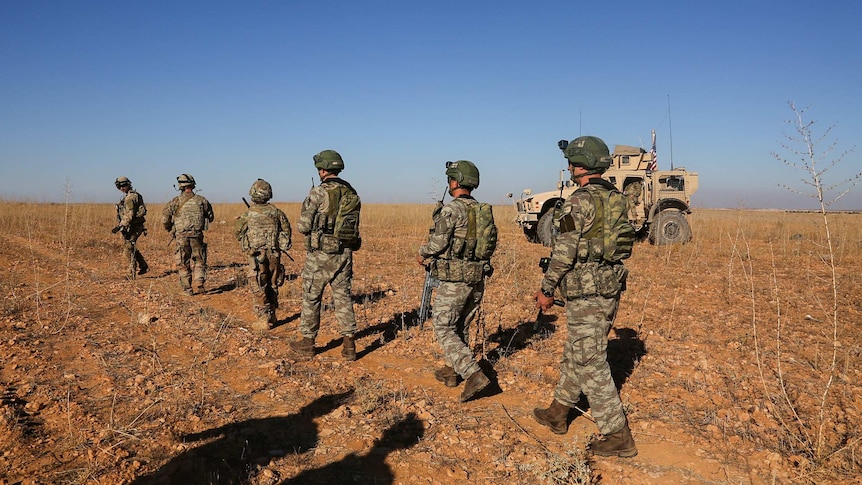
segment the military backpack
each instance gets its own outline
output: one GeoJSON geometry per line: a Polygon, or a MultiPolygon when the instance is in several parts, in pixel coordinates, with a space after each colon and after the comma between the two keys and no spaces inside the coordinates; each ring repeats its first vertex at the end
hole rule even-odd
{"type": "Polygon", "coordinates": [[[602,241],[592,248],[590,260],[602,260],[613,263],[619,262],[631,256],[636,233],[628,218],[628,208],[626,198],[617,190],[600,190],[578,189],[587,191],[590,195],[596,210],[595,222],[582,238],[587,241],[602,241]]]}
{"type": "Polygon", "coordinates": [[[336,253],[345,248],[355,251],[360,249],[362,240],[359,232],[361,201],[357,193],[349,183],[340,179],[332,179],[326,188],[328,200],[328,211],[315,220],[315,230],[319,231],[319,241],[309,243],[312,248],[323,250],[330,253],[336,253]]]}
{"type": "Polygon", "coordinates": [[[472,206],[468,212],[468,222],[466,240],[466,259],[479,260],[490,260],[496,248],[497,242],[497,230],[493,216],[492,206],[487,203],[477,203],[472,206]]]}

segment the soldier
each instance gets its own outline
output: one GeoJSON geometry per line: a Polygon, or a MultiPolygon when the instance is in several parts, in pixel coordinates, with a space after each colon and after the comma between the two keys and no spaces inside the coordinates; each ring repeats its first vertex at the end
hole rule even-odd
{"type": "Polygon", "coordinates": [[[194,189],[196,185],[194,178],[186,173],[177,177],[178,187],[181,194],[173,198],[164,208],[162,222],[165,229],[171,234],[176,246],[175,255],[181,285],[184,292],[189,295],[193,295],[192,278],[193,272],[195,285],[198,293],[204,292],[207,272],[207,246],[204,240],[204,233],[214,218],[212,207],[209,201],[201,195],[195,194],[194,189]]]}
{"type": "Polygon", "coordinates": [[[275,312],[278,307],[278,287],[284,283],[285,269],[281,262],[281,252],[291,249],[291,227],[288,219],[283,211],[268,203],[272,196],[272,186],[264,179],[257,179],[248,191],[253,203],[237,220],[236,235],[242,249],[248,255],[249,269],[249,278],[255,282],[250,286],[254,299],[254,310],[258,320],[251,326],[256,330],[269,330],[277,321],[275,312]]]}
{"type": "Polygon", "coordinates": [[[125,260],[128,264],[128,273],[130,278],[134,279],[136,274],[142,275],[148,272],[149,267],[136,245],[138,239],[142,234],[146,234],[145,221],[146,207],[142,196],[132,188],[131,181],[126,177],[122,176],[115,179],[115,187],[124,194],[117,206],[117,217],[118,223],[113,232],[120,232],[124,240],[124,250],[125,260]]]}
{"type": "Polygon", "coordinates": [[[357,359],[354,338],[356,326],[351,290],[353,271],[353,251],[360,249],[359,220],[361,204],[359,197],[351,185],[337,176],[344,168],[344,162],[339,153],[333,150],[325,150],[313,156],[314,165],[317,169],[322,184],[312,188],[302,205],[300,217],[296,225],[298,231],[304,235],[307,253],[302,275],[303,297],[299,330],[301,335],[299,340],[290,342],[291,349],[303,355],[314,356],[314,342],[319,330],[321,302],[326,285],[330,286],[337,319],[342,337],[342,356],[349,362],[357,359]]]}
{"type": "Polygon", "coordinates": [[[611,163],[608,147],[601,139],[591,136],[582,136],[567,144],[561,142],[573,181],[580,186],[564,204],[555,222],[559,232],[554,244],[549,264],[539,291],[534,294],[538,307],[545,311],[553,306],[555,290],[559,287],[566,300],[567,336],[561,363],[561,375],[551,405],[545,409],[536,408],[533,413],[536,420],[557,434],[567,433],[569,410],[576,405],[582,392],[587,398],[603,438],[592,440],[588,447],[596,455],[607,456],[634,457],[637,451],[607,360],[607,336],[615,318],[627,274],[622,260],[630,255],[635,232],[627,220],[625,197],[601,176],[611,163]]]}
{"type": "Polygon", "coordinates": [[[628,217],[631,222],[634,223],[638,220],[637,211],[637,206],[640,205],[640,200],[643,190],[644,185],[642,179],[636,179],[625,186],[622,193],[626,196],[628,211],[628,217]]]}
{"type": "Polygon", "coordinates": [[[484,279],[491,274],[490,256],[496,246],[496,228],[493,224],[493,217],[483,225],[489,228],[484,232],[473,210],[482,205],[470,195],[479,185],[479,171],[472,162],[464,160],[446,163],[449,193],[454,199],[433,216],[434,226],[428,242],[418,249],[417,261],[425,267],[429,263],[432,275],[440,281],[432,308],[433,327],[436,337],[442,348],[446,365],[434,373],[436,379],[448,387],[456,387],[461,379],[467,379],[460,397],[461,402],[468,401],[489,385],[489,380],[473,357],[473,353],[468,345],[469,327],[479,311],[485,287],[484,279]],[[477,252],[479,238],[483,232],[487,234],[485,244],[490,249],[477,252]]]}

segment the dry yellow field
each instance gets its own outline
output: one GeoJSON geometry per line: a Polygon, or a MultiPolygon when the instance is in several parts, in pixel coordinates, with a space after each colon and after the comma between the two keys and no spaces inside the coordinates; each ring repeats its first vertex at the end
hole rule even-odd
{"type": "MultiPolygon", "coordinates": [[[[630,460],[585,457],[583,446],[596,429],[588,414],[574,419],[566,436],[556,436],[532,420],[532,409],[551,401],[565,329],[565,312],[558,307],[539,321],[531,297],[541,277],[537,262],[549,249],[527,242],[515,224],[511,206],[494,207],[501,237],[479,322],[472,331],[474,349],[493,378],[493,390],[466,404],[458,403],[459,389],[445,388],[432,377],[441,357],[429,324],[421,328],[411,320],[419,305],[424,273],[414,258],[430,224],[430,205],[364,205],[362,249],[355,256],[354,301],[359,328],[356,363],[343,362],[331,307],[324,310],[317,356],[299,359],[287,349],[299,322],[302,239],[296,234],[276,327],[263,336],[251,331],[252,311],[243,258],[231,231],[242,204],[215,204],[216,221],[208,233],[210,271],[207,294],[184,296],[172,265],[169,237],[158,225],[161,206],[149,206],[149,233],[138,242],[152,269],[137,280],[126,279],[120,237],[111,234],[115,208],[109,204],[43,204],[0,201],[0,387],[0,484],[117,483],[371,483],[382,484],[753,483],[841,483],[860,475],[860,378],[862,281],[862,214],[823,215],[777,212],[698,210],[690,216],[694,240],[685,246],[659,247],[640,242],[628,264],[631,274],[609,346],[609,357],[640,453],[630,460]]],[[[299,204],[277,204],[295,222],[299,204]]]]}

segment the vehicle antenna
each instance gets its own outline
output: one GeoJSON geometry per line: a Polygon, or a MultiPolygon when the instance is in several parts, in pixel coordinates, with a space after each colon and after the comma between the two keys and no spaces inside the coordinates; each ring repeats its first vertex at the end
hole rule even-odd
{"type": "Polygon", "coordinates": [[[669,145],[670,155],[670,170],[674,170],[673,156],[672,133],[671,115],[670,104],[670,97],[668,93],[668,124],[670,141],[669,145]]]}

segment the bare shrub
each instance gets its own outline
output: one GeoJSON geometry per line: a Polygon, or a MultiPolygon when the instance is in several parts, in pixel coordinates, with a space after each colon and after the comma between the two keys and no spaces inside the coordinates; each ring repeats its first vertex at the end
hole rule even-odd
{"type": "MultiPolygon", "coordinates": [[[[792,192],[812,198],[817,202],[820,224],[811,234],[796,233],[780,239],[784,243],[770,243],[771,256],[769,282],[774,319],[774,343],[767,351],[761,329],[764,323],[758,315],[756,305],[752,306],[752,322],[757,363],[767,408],[780,423],[782,432],[771,444],[787,456],[803,456],[809,463],[798,467],[816,473],[829,467],[834,469],[851,468],[849,461],[856,462],[860,438],[858,432],[846,426],[845,399],[849,390],[841,376],[842,339],[850,321],[843,292],[846,284],[836,259],[839,241],[834,238],[830,207],[862,180],[862,172],[835,184],[828,184],[824,176],[852,150],[846,151],[830,160],[838,142],[830,142],[825,150],[820,149],[832,127],[827,128],[821,137],[813,132],[814,121],[804,119],[806,111],[788,103],[795,116],[788,122],[796,131],[781,145],[786,155],[773,153],[774,158],[808,177],[802,180],[804,188],[784,187],[792,192]],[[808,259],[795,277],[811,278],[807,287],[811,295],[815,314],[798,315],[788,312],[784,275],[780,274],[777,259],[788,254],[786,245],[792,244],[791,253],[808,259]],[[787,319],[810,321],[809,335],[788,334],[785,324],[787,319]],[[816,346],[813,361],[804,359],[799,344],[816,346]]],[[[746,249],[735,254],[734,258],[740,262],[749,283],[749,296],[753,304],[757,301],[756,267],[747,255],[747,242],[744,237],[736,247],[746,249]]]]}

